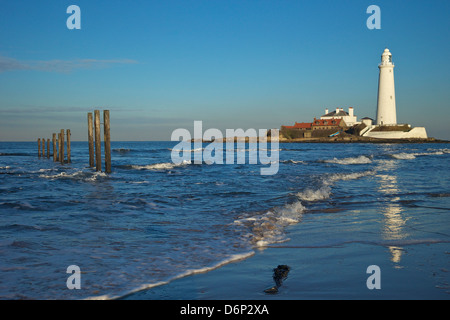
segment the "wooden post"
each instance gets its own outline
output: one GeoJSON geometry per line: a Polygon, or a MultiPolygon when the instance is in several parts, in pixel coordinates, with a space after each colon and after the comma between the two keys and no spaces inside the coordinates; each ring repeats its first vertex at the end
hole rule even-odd
{"type": "Polygon", "coordinates": [[[111,173],[111,154],[110,133],[110,121],[109,110],[104,110],[103,116],[104,126],[104,138],[105,158],[105,172],[107,173],[111,173]]]}
{"type": "Polygon", "coordinates": [[[47,139],[47,158],[50,158],[50,139],[47,139]]]}
{"type": "Polygon", "coordinates": [[[61,164],[64,164],[64,152],[65,154],[64,149],[64,129],[61,129],[60,138],[61,136],[60,141],[60,160],[61,164]]]}
{"type": "Polygon", "coordinates": [[[61,156],[61,134],[59,131],[58,136],[58,140],[57,138],[58,146],[58,156],[57,160],[58,162],[62,161],[59,159],[61,159],[60,154],[61,156]]]}
{"type": "Polygon", "coordinates": [[[52,137],[53,143],[53,161],[56,162],[57,160],[57,155],[56,140],[56,133],[53,133],[52,137]]]}
{"type": "Polygon", "coordinates": [[[41,140],[42,139],[38,138],[38,157],[42,156],[41,155],[41,140]]]}
{"type": "Polygon", "coordinates": [[[96,171],[101,171],[101,142],[100,121],[100,111],[95,109],[94,114],[94,121],[95,141],[95,153],[96,167],[96,171]]]}
{"type": "Polygon", "coordinates": [[[45,155],[45,138],[42,138],[42,157],[46,156],[45,155]]]}
{"type": "Polygon", "coordinates": [[[70,135],[71,137],[70,129],[68,129],[66,130],[67,138],[67,163],[71,163],[71,144],[70,135]]]}
{"type": "Polygon", "coordinates": [[[94,167],[94,151],[93,132],[93,120],[92,113],[88,113],[88,134],[89,154],[89,165],[90,167],[94,167]]]}

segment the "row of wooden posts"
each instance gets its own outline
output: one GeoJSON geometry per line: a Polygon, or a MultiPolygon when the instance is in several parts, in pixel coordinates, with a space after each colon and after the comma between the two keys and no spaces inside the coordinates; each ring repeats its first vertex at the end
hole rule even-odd
{"type": "MultiPolygon", "coordinates": [[[[101,146],[100,115],[100,111],[95,109],[94,114],[94,120],[92,113],[88,113],[88,134],[89,156],[89,167],[96,167],[96,171],[101,171],[101,146]]],[[[104,110],[103,113],[104,136],[104,140],[105,168],[105,173],[111,173],[111,154],[110,131],[110,119],[109,110],[104,110]]]]}
{"type": "MultiPolygon", "coordinates": [[[[64,129],[61,129],[60,133],[58,133],[58,138],[56,138],[57,133],[53,133],[52,137],[53,147],[53,158],[54,162],[60,162],[63,164],[65,161],[65,136],[64,129]]],[[[38,138],[38,157],[45,157],[50,158],[50,139],[47,139],[47,143],[46,154],[45,151],[45,138],[42,139],[42,144],[40,138],[38,138]]],[[[71,137],[70,129],[66,129],[67,143],[67,163],[71,163],[71,152],[70,135],[71,137]]]]}
{"type": "MultiPolygon", "coordinates": [[[[96,171],[102,171],[101,156],[101,150],[100,111],[95,109],[94,114],[94,119],[92,112],[88,113],[88,134],[89,156],[89,167],[96,167],[96,171]]],[[[53,133],[53,160],[62,164],[71,162],[71,156],[70,129],[67,129],[65,134],[63,128],[56,139],[56,133],[53,133]],[[65,135],[67,138],[67,161],[65,161],[65,135]]],[[[110,131],[110,121],[109,110],[104,110],[103,113],[104,137],[105,169],[105,173],[111,173],[111,154],[110,131]]],[[[47,139],[47,148],[45,154],[45,144],[46,140],[38,138],[38,156],[50,158],[50,139],[47,139]]]]}

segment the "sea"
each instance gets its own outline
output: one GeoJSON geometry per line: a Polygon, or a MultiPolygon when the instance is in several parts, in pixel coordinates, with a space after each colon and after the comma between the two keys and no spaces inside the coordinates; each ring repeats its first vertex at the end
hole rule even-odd
{"type": "MultiPolygon", "coordinates": [[[[307,248],[311,254],[324,248],[347,247],[345,253],[347,261],[360,253],[351,250],[353,244],[382,247],[386,252],[385,261],[389,268],[401,270],[415,269],[426,274],[413,290],[407,290],[401,298],[420,298],[422,288],[433,297],[450,298],[450,143],[280,143],[270,154],[278,153],[278,171],[271,175],[263,175],[260,170],[269,164],[249,163],[251,145],[233,145],[231,153],[247,152],[247,162],[215,164],[194,163],[194,154],[203,152],[208,144],[190,150],[193,159],[174,164],[171,156],[178,142],[152,141],[148,142],[112,142],[112,172],[108,174],[89,168],[88,142],[71,142],[71,163],[62,164],[46,157],[38,158],[36,142],[0,142],[0,299],[117,299],[153,288],[166,286],[176,280],[214,271],[237,261],[246,261],[259,252],[273,248],[307,248]],[[403,262],[420,247],[421,259],[403,262]]],[[[310,261],[310,274],[323,267],[310,261]]],[[[339,287],[332,298],[339,298],[339,287]]]]}

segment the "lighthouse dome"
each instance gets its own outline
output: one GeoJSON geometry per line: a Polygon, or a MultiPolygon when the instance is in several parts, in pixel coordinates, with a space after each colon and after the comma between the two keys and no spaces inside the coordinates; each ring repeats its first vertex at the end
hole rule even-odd
{"type": "Polygon", "coordinates": [[[393,65],[392,62],[392,55],[388,48],[386,48],[383,53],[381,57],[381,65],[393,65]]]}

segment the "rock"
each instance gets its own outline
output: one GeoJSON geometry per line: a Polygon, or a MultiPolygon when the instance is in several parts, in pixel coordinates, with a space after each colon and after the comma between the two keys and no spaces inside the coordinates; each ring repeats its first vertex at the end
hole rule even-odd
{"type": "Polygon", "coordinates": [[[278,293],[278,288],[275,286],[272,287],[264,290],[265,293],[272,294],[278,293]]]}
{"type": "Polygon", "coordinates": [[[281,288],[282,283],[287,277],[290,270],[290,267],[286,265],[278,265],[277,268],[273,269],[273,278],[275,282],[275,286],[269,288],[264,290],[264,292],[270,294],[274,294],[278,293],[279,289],[280,286],[281,288]]]}

